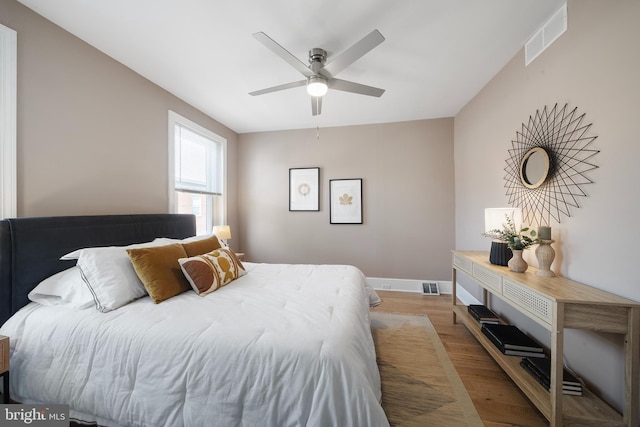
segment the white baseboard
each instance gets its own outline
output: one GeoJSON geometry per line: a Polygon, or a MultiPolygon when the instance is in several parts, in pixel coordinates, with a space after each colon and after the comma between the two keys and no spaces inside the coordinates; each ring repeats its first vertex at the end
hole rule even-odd
{"type": "MultiPolygon", "coordinates": [[[[372,286],[376,290],[393,291],[423,294],[423,283],[437,282],[441,294],[452,294],[452,281],[417,280],[382,278],[366,278],[368,284],[372,286]]],[[[457,285],[456,292],[457,297],[464,305],[475,304],[480,304],[482,303],[460,285],[457,285]]]]}
{"type": "Polygon", "coordinates": [[[462,286],[458,285],[457,284],[456,292],[456,296],[462,303],[466,305],[475,304],[481,304],[481,302],[468,292],[462,286]]]}
{"type": "Polygon", "coordinates": [[[423,294],[423,283],[437,283],[441,294],[452,294],[452,285],[451,281],[419,280],[385,278],[367,278],[367,283],[372,286],[376,290],[395,291],[415,293],[423,294]]]}

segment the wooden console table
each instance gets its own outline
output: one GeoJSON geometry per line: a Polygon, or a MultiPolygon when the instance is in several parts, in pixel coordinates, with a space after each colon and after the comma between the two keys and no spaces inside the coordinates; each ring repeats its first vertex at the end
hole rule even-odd
{"type": "Polygon", "coordinates": [[[513,273],[508,268],[489,264],[489,252],[453,251],[453,322],[461,321],[531,401],[550,422],[551,427],[570,426],[614,426],[638,427],[639,373],[640,303],[561,277],[543,277],[535,275],[535,269],[531,268],[525,273],[513,273]],[[466,306],[457,303],[456,292],[457,271],[465,272],[483,288],[482,304],[488,305],[488,294],[494,295],[551,332],[551,388],[549,392],[520,366],[520,357],[506,356],[481,332],[479,323],[468,314],[466,306]],[[624,335],[624,397],[623,416],[584,387],[582,396],[562,395],[562,383],[563,359],[564,332],[566,328],[590,330],[624,335]]]}

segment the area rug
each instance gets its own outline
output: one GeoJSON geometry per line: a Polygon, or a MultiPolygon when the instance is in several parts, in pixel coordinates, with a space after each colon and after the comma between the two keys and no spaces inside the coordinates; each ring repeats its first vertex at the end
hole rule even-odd
{"type": "Polygon", "coordinates": [[[371,328],[375,344],[382,385],[382,405],[392,427],[422,427],[426,426],[467,427],[482,427],[483,424],[463,384],[447,354],[445,349],[428,317],[424,316],[393,314],[378,312],[370,312],[371,328]]]}

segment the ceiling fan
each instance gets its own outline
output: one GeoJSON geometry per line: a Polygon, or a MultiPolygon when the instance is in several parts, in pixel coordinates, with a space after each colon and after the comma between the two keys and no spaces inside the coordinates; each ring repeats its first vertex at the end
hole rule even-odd
{"type": "Polygon", "coordinates": [[[365,95],[379,97],[384,93],[384,89],[368,86],[353,82],[334,78],[337,74],[384,41],[385,39],[378,30],[374,30],[366,36],[336,57],[327,62],[327,52],[320,48],[314,48],[309,51],[308,66],[268,36],[263,32],[254,33],[253,37],[304,75],[306,79],[251,92],[250,95],[254,96],[307,85],[307,91],[311,96],[313,117],[321,114],[322,98],[327,92],[328,88],[365,95]]]}

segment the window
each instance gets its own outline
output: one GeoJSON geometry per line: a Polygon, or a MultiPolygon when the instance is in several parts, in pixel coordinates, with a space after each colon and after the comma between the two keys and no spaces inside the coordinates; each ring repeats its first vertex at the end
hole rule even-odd
{"type": "Polygon", "coordinates": [[[212,132],[171,111],[169,115],[169,174],[170,178],[169,199],[170,204],[169,211],[173,213],[187,213],[196,215],[196,231],[198,235],[211,233],[213,225],[221,225],[226,223],[226,140],[212,132]]]}
{"type": "Polygon", "coordinates": [[[17,85],[17,32],[0,24],[0,218],[17,217],[17,208],[16,195],[17,191],[16,178],[17,174],[16,147],[16,115],[17,105],[16,101],[17,85]]]}

